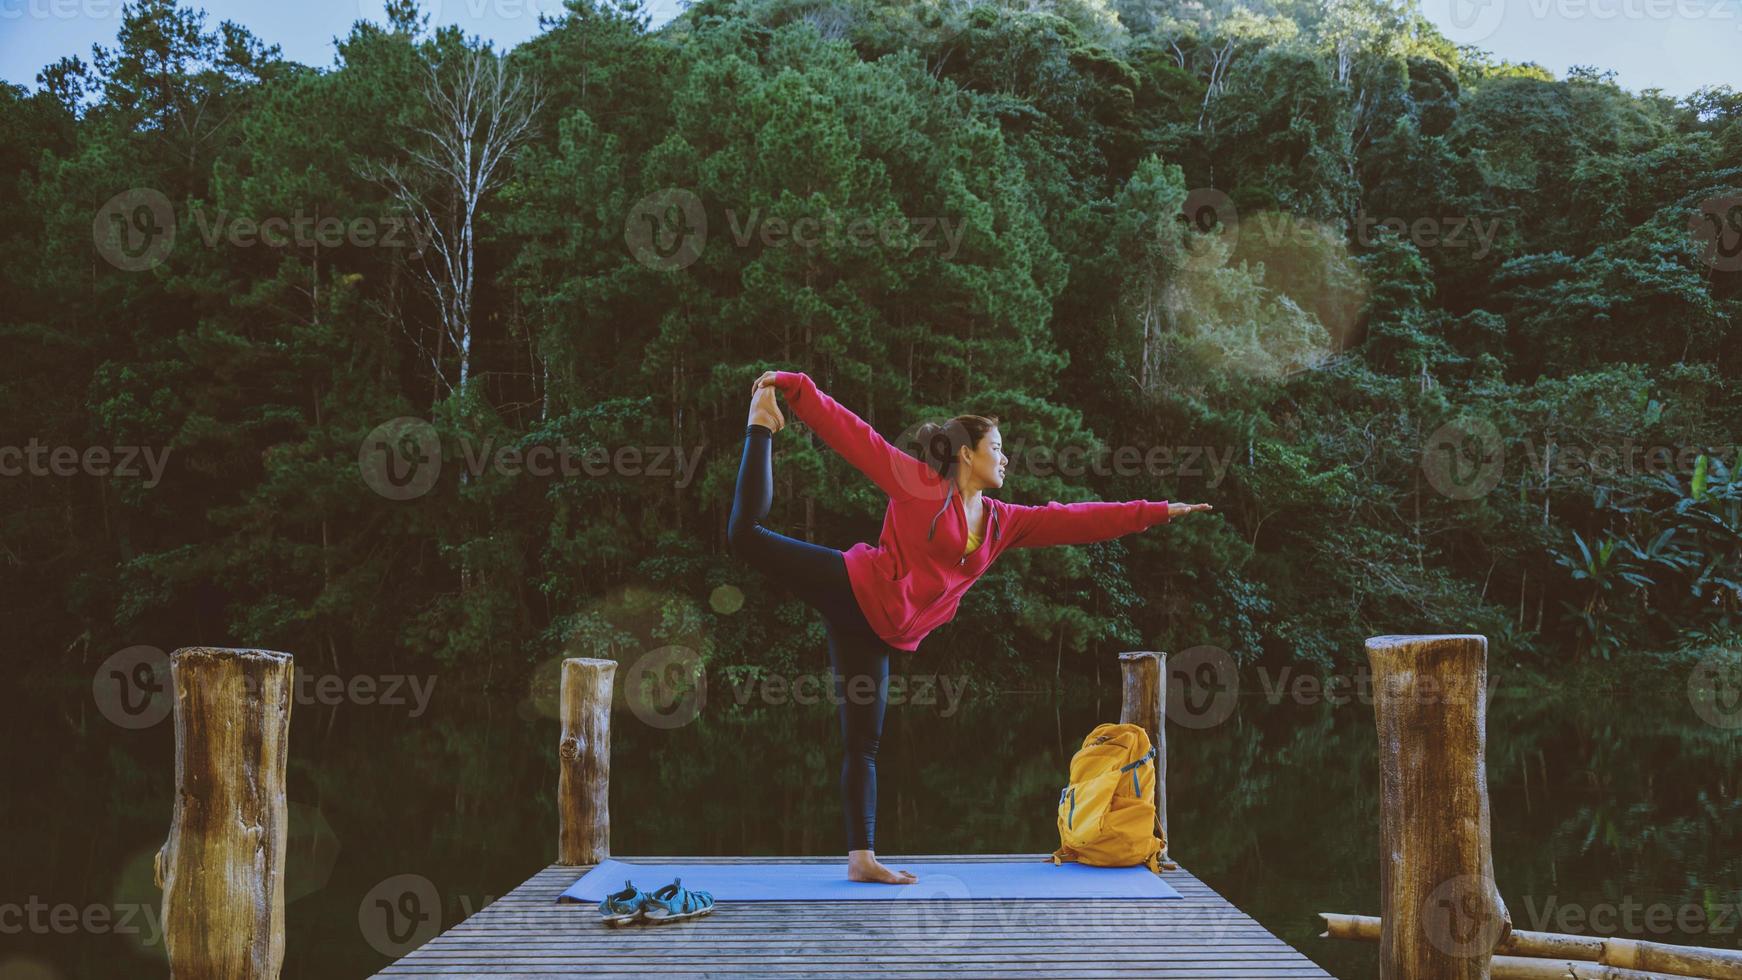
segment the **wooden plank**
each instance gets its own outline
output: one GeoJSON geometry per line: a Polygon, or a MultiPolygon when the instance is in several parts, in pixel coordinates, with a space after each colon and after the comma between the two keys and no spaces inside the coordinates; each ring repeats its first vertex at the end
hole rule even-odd
{"type": "MultiPolygon", "coordinates": [[[[1085,970],[1076,963],[1029,967],[1014,963],[999,967],[995,977],[1032,978],[1036,980],[1132,980],[1135,976],[1164,980],[1248,980],[1272,977],[1330,977],[1320,968],[1279,968],[1233,964],[1215,971],[1189,967],[1184,970],[1133,970],[1127,966],[1107,966],[1098,970],[1085,970]]],[[[614,980],[648,980],[648,970],[609,970],[598,964],[572,964],[535,969],[496,963],[484,966],[433,966],[411,970],[389,968],[375,977],[555,977],[610,978],[614,980]]],[[[801,973],[780,973],[779,978],[804,977],[808,980],[853,980],[858,977],[873,977],[877,980],[962,980],[963,972],[947,966],[934,970],[869,971],[856,965],[854,970],[808,970],[801,973]]],[[[724,973],[712,970],[657,970],[654,977],[768,977],[769,973],[724,973]]]]}
{"type": "MultiPolygon", "coordinates": [[[[603,926],[592,903],[557,903],[557,896],[594,865],[552,865],[386,969],[377,976],[601,977],[695,977],[845,980],[961,980],[965,976],[995,976],[1031,980],[1123,980],[1138,976],[1170,980],[1257,980],[1261,978],[1327,978],[1331,976],[1183,869],[1162,872],[1182,899],[990,900],[915,899],[724,902],[710,916],[664,925],[603,926]]],[[[844,864],[842,858],[669,855],[617,858],[625,863],[844,864]]],[[[879,856],[891,868],[914,862],[1026,862],[1046,859],[1042,854],[879,856]]]]}
{"type": "Polygon", "coordinates": [[[835,978],[839,980],[872,976],[878,980],[959,980],[980,975],[1038,980],[1130,980],[1135,977],[1169,980],[1253,980],[1257,978],[1325,978],[1330,976],[1315,965],[1292,967],[1230,962],[1213,968],[1193,966],[1173,968],[1146,965],[1140,968],[1128,966],[1079,967],[1080,959],[1067,964],[1021,964],[1013,961],[985,974],[967,973],[946,963],[931,965],[872,969],[878,964],[865,963],[844,970],[801,966],[794,970],[776,972],[760,967],[742,973],[701,966],[695,969],[673,968],[667,973],[662,966],[651,973],[647,967],[616,968],[597,961],[581,961],[546,967],[518,965],[506,962],[403,968],[396,966],[377,975],[382,977],[479,975],[495,977],[564,976],[632,978],[667,977],[740,977],[777,976],[784,980],[796,978],[835,978]]]}

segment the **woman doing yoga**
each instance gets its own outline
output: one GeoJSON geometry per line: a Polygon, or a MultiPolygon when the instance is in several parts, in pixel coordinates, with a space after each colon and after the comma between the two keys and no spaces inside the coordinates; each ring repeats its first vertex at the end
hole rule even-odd
{"type": "Polygon", "coordinates": [[[1002,487],[1007,463],[995,417],[965,415],[918,430],[919,456],[897,449],[863,420],[819,390],[808,374],[769,370],[754,381],[744,447],[728,529],[731,553],[788,587],[824,616],[844,749],[841,777],[850,880],[905,884],[918,880],[911,872],[890,870],[875,859],[876,761],[887,701],[890,653],[916,651],[924,636],[953,617],[963,594],[1007,548],[1085,543],[1115,538],[1212,506],[1140,500],[1023,506],[985,496],[982,491],[1002,487]],[[886,492],[889,499],[877,546],[860,542],[843,551],[784,536],[760,525],[772,505],[772,438],[786,423],[775,399],[776,389],[817,436],[886,492]]]}

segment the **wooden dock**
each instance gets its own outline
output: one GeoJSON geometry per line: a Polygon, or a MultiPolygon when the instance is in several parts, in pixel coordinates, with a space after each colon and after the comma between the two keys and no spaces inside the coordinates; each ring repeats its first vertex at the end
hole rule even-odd
{"type": "MultiPolygon", "coordinates": [[[[557,896],[594,865],[553,865],[377,974],[384,977],[463,975],[614,978],[852,978],[961,980],[972,977],[1127,980],[1131,978],[1326,978],[1331,976],[1183,869],[1162,871],[1183,899],[978,900],[943,898],[792,902],[719,900],[714,913],[680,923],[610,927],[599,922],[596,903],[558,903],[557,896]]],[[[927,861],[1029,862],[1047,859],[1043,854],[878,856],[892,869],[927,861]]],[[[614,860],[832,864],[844,868],[845,857],[742,857],[660,856],[614,860]]],[[[706,891],[705,875],[684,884],[706,891]]]]}
{"type": "MultiPolygon", "coordinates": [[[[669,925],[604,926],[593,904],[556,901],[569,884],[610,856],[610,723],[616,660],[568,657],[561,664],[557,863],[387,967],[378,976],[790,977],[959,978],[1253,978],[1330,976],[1182,868],[1162,872],[1182,899],[983,900],[968,896],[960,881],[937,874],[939,889],[902,898],[787,902],[722,900],[714,914],[669,925]]],[[[1515,930],[1494,878],[1485,770],[1487,638],[1477,634],[1370,636],[1366,645],[1375,680],[1381,798],[1380,917],[1323,912],[1329,937],[1377,942],[1380,976],[1428,980],[1655,980],[1670,977],[1742,980],[1742,956],[1732,950],[1515,930]]],[[[154,861],[154,879],[163,890],[163,942],[173,976],[187,980],[277,980],[284,957],[285,775],[293,658],[275,651],[186,647],[170,658],[176,725],[176,795],[169,839],[154,861]],[[233,810],[237,799],[251,801],[242,821],[204,818],[233,810]]],[[[1121,723],[1141,725],[1156,750],[1154,800],[1158,837],[1168,842],[1164,677],[1160,653],[1121,652],[1121,723]]],[[[1050,855],[882,855],[893,868],[924,862],[1037,862],[1050,855]]],[[[639,861],[843,863],[844,857],[749,857],[659,856],[639,861]]],[[[701,874],[688,887],[709,890],[701,874]]]]}

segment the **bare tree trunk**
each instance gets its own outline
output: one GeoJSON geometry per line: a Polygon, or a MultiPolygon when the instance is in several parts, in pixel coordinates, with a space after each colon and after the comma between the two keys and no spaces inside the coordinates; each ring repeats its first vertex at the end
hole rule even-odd
{"type": "Polygon", "coordinates": [[[1224,85],[1226,71],[1231,64],[1236,48],[1236,40],[1227,37],[1220,46],[1211,50],[1212,58],[1209,75],[1197,123],[1197,129],[1202,132],[1209,119],[1210,106],[1213,100],[1221,91],[1224,85]]]}
{"type": "MultiPolygon", "coordinates": [[[[414,238],[427,240],[420,249],[422,281],[436,305],[443,340],[453,345],[458,359],[458,382],[449,389],[463,391],[473,375],[474,350],[473,307],[476,282],[476,222],[485,198],[503,180],[502,163],[532,135],[533,122],[543,102],[537,86],[509,70],[505,58],[479,48],[468,48],[450,63],[431,65],[425,83],[426,122],[415,130],[417,138],[400,147],[410,166],[393,163],[378,168],[377,175],[411,219],[414,238]]],[[[438,357],[432,368],[446,379],[438,357]]]]}

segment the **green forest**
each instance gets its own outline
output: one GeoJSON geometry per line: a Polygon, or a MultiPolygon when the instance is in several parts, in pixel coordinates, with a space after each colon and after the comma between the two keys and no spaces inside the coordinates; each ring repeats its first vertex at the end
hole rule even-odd
{"type": "MultiPolygon", "coordinates": [[[[1481,632],[1496,667],[1559,676],[1692,662],[1742,645],[1742,483],[1736,480],[1742,358],[1742,94],[1720,86],[1682,97],[1624,90],[1601,65],[1556,74],[1447,41],[1412,5],[1366,0],[931,2],[700,0],[657,31],[637,5],[577,0],[510,52],[430,23],[406,0],[339,38],[331,65],[299,65],[265,39],[172,0],[129,3],[112,44],[44,66],[35,87],[0,87],[0,291],[3,561],[5,613],[25,676],[79,674],[126,646],[258,646],[324,671],[440,671],[444,685],[515,687],[551,658],[685,645],[722,671],[793,670],[822,662],[822,620],[729,555],[724,535],[752,380],[764,370],[802,371],[889,438],[958,413],[997,414],[1012,462],[1002,498],[1022,503],[1143,498],[1213,503],[1216,511],[1108,542],[1011,553],[965,596],[957,619],[928,637],[912,662],[991,685],[1090,676],[1118,650],[1222,647],[1240,660],[1344,669],[1374,633],[1481,632]],[[428,437],[440,457],[411,488],[370,468],[428,437]],[[604,465],[534,473],[537,450],[561,446],[604,465]],[[1110,465],[1061,468],[1072,452],[1110,465]]],[[[774,529],[836,548],[876,539],[885,501],[874,485],[796,424],[776,436],[774,529]]]]}

